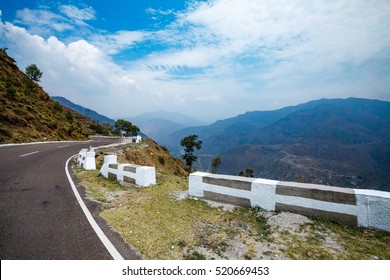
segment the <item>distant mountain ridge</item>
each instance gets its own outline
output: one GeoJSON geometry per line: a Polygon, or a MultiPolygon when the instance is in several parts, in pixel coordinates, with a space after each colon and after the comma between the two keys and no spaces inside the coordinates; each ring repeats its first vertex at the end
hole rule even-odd
{"type": "Polygon", "coordinates": [[[255,176],[271,179],[326,184],[346,187],[369,188],[390,191],[390,102],[355,98],[346,99],[321,99],[272,111],[262,111],[248,112],[233,118],[218,121],[208,126],[187,128],[175,132],[168,136],[161,143],[178,156],[181,148],[179,142],[181,138],[191,133],[198,134],[203,143],[203,147],[199,153],[199,168],[203,170],[209,169],[211,157],[218,155],[222,157],[222,163],[218,172],[237,175],[239,171],[248,168],[253,168],[255,176]]]}
{"type": "Polygon", "coordinates": [[[179,124],[186,127],[193,126],[200,126],[207,125],[207,123],[197,120],[192,117],[182,113],[165,111],[157,111],[155,112],[148,112],[142,113],[134,117],[130,118],[126,118],[126,119],[133,120],[157,120],[155,119],[162,120],[166,120],[175,123],[179,124]]]}
{"type": "Polygon", "coordinates": [[[205,125],[206,123],[195,119],[187,115],[181,113],[162,111],[155,112],[151,112],[143,113],[131,118],[125,118],[138,126],[141,130],[144,133],[158,142],[164,142],[166,136],[177,131],[188,127],[201,125],[205,125]]]}
{"type": "Polygon", "coordinates": [[[90,109],[74,103],[67,99],[61,96],[52,96],[51,98],[62,105],[72,109],[81,114],[101,124],[107,123],[111,125],[115,123],[115,120],[109,118],[94,111],[90,109]]]}
{"type": "Polygon", "coordinates": [[[286,107],[271,111],[257,111],[247,112],[231,118],[217,121],[207,126],[188,127],[177,131],[165,138],[162,144],[166,145],[176,153],[180,150],[180,146],[177,145],[176,139],[181,138],[191,133],[198,134],[204,143],[202,150],[213,154],[222,152],[241,144],[248,144],[249,142],[247,138],[256,131],[260,131],[265,127],[296,111],[312,109],[319,105],[325,103],[343,99],[321,99],[302,104],[286,107]],[[220,139],[229,139],[225,143],[221,143],[220,139]]]}

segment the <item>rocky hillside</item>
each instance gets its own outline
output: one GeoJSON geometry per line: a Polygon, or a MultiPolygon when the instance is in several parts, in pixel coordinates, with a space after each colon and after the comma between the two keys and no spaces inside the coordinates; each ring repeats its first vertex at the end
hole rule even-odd
{"type": "Polygon", "coordinates": [[[73,140],[86,139],[90,134],[94,134],[94,130],[100,125],[95,122],[68,108],[64,107],[58,103],[52,100],[49,96],[39,85],[18,69],[14,59],[8,56],[5,50],[1,49],[0,52],[0,143],[14,143],[38,141],[49,140],[73,140]]]}

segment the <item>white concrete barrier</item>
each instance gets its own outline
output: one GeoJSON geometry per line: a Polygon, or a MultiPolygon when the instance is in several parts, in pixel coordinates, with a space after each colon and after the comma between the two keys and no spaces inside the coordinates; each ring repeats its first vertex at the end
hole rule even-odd
{"type": "Polygon", "coordinates": [[[79,153],[77,159],[79,166],[80,166],[87,170],[95,170],[96,168],[95,156],[96,154],[93,148],[88,148],[90,149],[82,149],[79,153]]]}
{"type": "Polygon", "coordinates": [[[132,164],[123,164],[117,163],[117,155],[108,155],[104,157],[104,163],[101,168],[100,172],[104,177],[118,180],[124,182],[133,184],[144,187],[150,186],[156,184],[156,175],[155,168],[153,167],[136,165],[132,164]]]}
{"type": "Polygon", "coordinates": [[[189,195],[206,199],[235,205],[252,207],[259,206],[266,210],[275,211],[285,211],[297,213],[308,216],[333,219],[345,224],[385,230],[390,232],[390,193],[379,191],[343,188],[319,185],[251,178],[237,176],[219,175],[200,172],[196,172],[189,175],[189,195]]]}
{"type": "Polygon", "coordinates": [[[121,139],[125,142],[135,143],[137,144],[141,143],[142,139],[142,138],[140,135],[127,137],[121,136],[112,136],[94,135],[90,135],[89,138],[93,140],[94,139],[99,139],[103,138],[108,139],[121,139]]]}

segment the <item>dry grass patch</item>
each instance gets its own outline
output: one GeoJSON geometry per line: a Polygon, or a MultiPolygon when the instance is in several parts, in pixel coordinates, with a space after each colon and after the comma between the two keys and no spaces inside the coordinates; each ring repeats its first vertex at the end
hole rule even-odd
{"type": "Polygon", "coordinates": [[[385,232],[343,225],[333,221],[320,219],[312,219],[310,223],[300,225],[300,233],[283,230],[278,232],[279,238],[276,239],[280,247],[280,251],[290,259],[344,260],[363,260],[382,259],[386,260],[390,259],[390,234],[385,232]]]}
{"type": "MultiPolygon", "coordinates": [[[[212,208],[205,201],[190,199],[177,200],[174,192],[186,190],[187,186],[187,178],[171,175],[160,174],[157,178],[157,185],[148,188],[125,187],[113,180],[109,180],[99,176],[97,171],[85,171],[75,168],[76,175],[81,181],[81,185],[87,187],[87,193],[90,198],[102,203],[103,209],[100,214],[105,219],[118,231],[126,242],[141,253],[145,259],[182,259],[189,258],[191,254],[202,255],[196,251],[201,247],[220,258],[229,258],[224,255],[233,240],[245,242],[255,237],[261,238],[260,227],[257,221],[257,215],[250,209],[238,208],[231,212],[224,211],[220,208],[212,208]]],[[[247,251],[242,251],[240,255],[233,258],[243,258],[247,251]]]]}

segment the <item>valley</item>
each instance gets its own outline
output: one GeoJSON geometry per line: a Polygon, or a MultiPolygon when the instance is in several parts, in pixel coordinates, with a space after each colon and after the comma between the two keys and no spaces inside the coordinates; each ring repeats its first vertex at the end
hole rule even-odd
{"type": "Polygon", "coordinates": [[[223,160],[217,172],[224,174],[238,175],[240,171],[250,168],[254,170],[254,176],[269,179],[289,181],[296,181],[354,188],[365,188],[389,191],[390,157],[390,102],[375,100],[351,98],[347,99],[322,99],[273,111],[264,111],[248,112],[237,117],[219,121],[207,126],[185,128],[168,135],[159,143],[165,146],[174,154],[179,156],[181,148],[177,140],[189,134],[197,134],[204,144],[201,150],[196,154],[199,158],[197,168],[202,171],[210,171],[212,157],[219,156],[223,160]]]}

